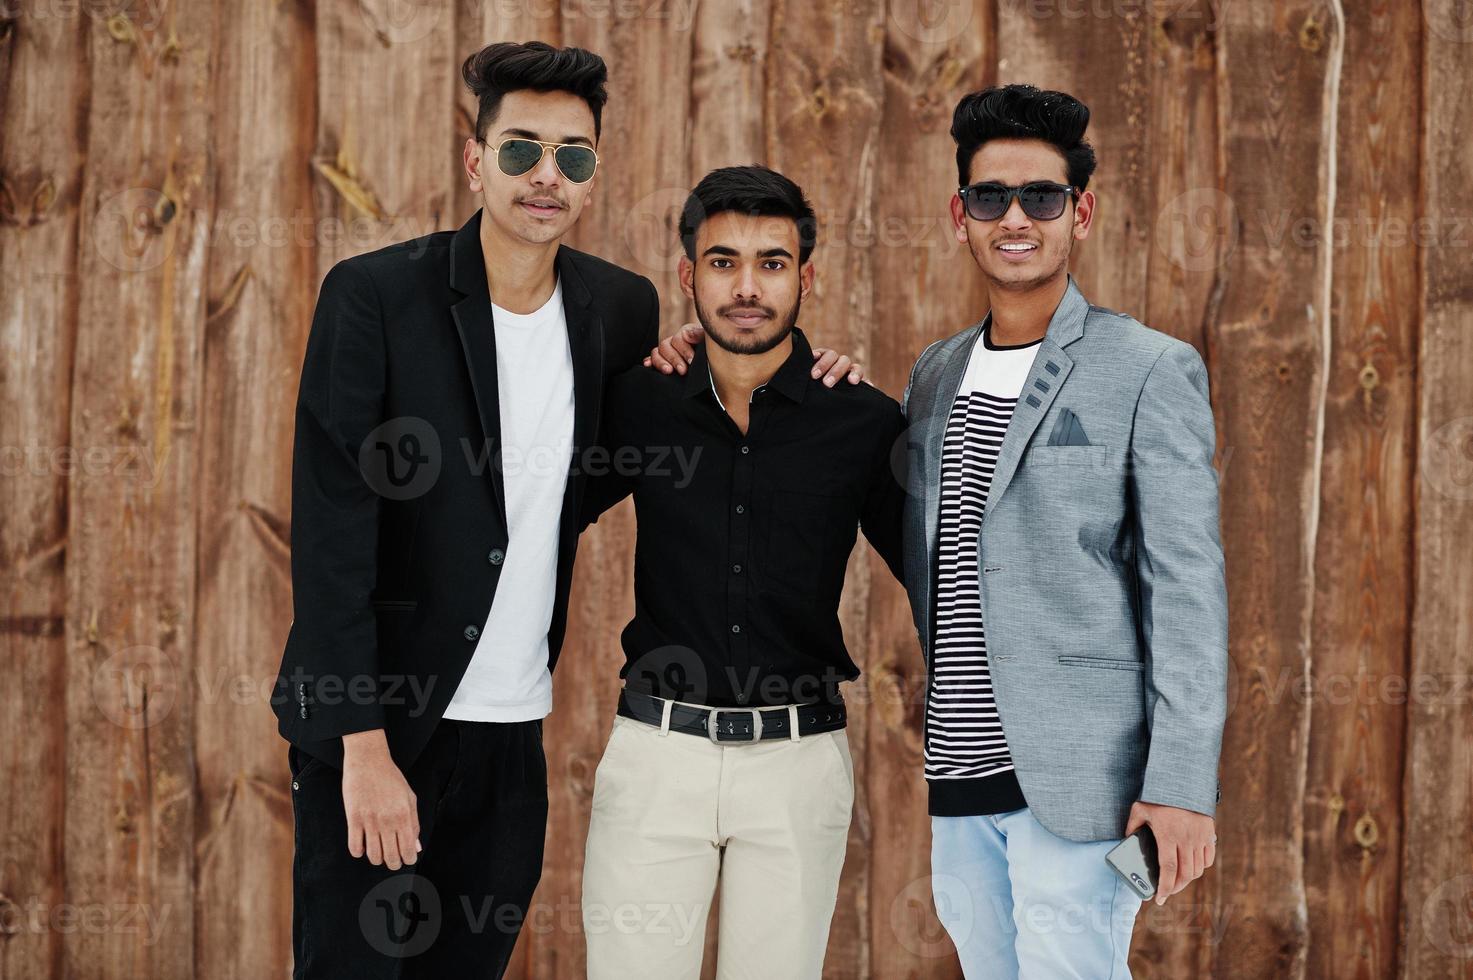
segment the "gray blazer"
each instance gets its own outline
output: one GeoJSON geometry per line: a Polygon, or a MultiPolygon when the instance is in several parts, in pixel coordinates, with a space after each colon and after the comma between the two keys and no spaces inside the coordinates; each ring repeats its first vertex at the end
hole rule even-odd
{"type": "MultiPolygon", "coordinates": [[[[1214,455],[1215,435],[1205,365],[1194,347],[1117,313],[1087,304],[1072,277],[1039,347],[1000,450],[979,536],[980,588],[995,699],[1020,786],[1035,817],[1055,835],[1079,842],[1121,838],[1133,801],[1160,803],[1214,815],[1219,792],[1217,769],[1226,711],[1227,607],[1214,455]]],[[[906,389],[908,494],[905,517],[905,569],[911,607],[930,676],[931,668],[941,452],[947,418],[982,322],[926,348],[914,366],[906,389]]]]}

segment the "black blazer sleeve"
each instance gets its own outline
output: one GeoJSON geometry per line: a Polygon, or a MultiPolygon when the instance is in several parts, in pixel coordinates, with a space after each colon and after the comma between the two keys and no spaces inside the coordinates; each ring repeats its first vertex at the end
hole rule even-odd
{"type": "MultiPolygon", "coordinates": [[[[580,518],[580,531],[595,523],[602,514],[633,492],[635,482],[619,463],[618,448],[628,443],[628,425],[625,416],[629,409],[629,394],[620,391],[632,386],[613,379],[605,388],[605,401],[597,456],[598,466],[589,466],[589,476],[583,497],[580,518]]],[[[643,358],[659,344],[659,299],[657,289],[649,279],[641,277],[646,295],[634,334],[639,346],[628,370],[656,370],[642,366],[643,358]]],[[[622,370],[625,365],[617,364],[615,369],[622,370]]]]}
{"type": "Polygon", "coordinates": [[[292,476],[291,555],[294,615],[287,658],[308,676],[286,678],[294,693],[303,681],[314,694],[311,715],[302,725],[309,738],[326,739],[385,725],[377,688],[379,676],[376,625],[371,596],[376,580],[380,499],[360,466],[360,448],[385,418],[386,362],[382,308],[373,282],[359,264],[347,259],[332,267],[322,284],[305,353],[296,410],[292,476]]]}

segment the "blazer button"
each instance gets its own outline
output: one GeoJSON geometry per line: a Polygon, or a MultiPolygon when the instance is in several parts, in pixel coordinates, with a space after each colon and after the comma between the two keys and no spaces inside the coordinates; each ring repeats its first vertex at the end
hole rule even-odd
{"type": "Polygon", "coordinates": [[[494,565],[500,565],[504,560],[505,555],[503,550],[499,548],[495,548],[490,551],[488,557],[489,562],[494,565]]]}
{"type": "Polygon", "coordinates": [[[474,625],[468,625],[465,629],[463,635],[468,640],[474,641],[480,636],[480,629],[474,625]]]}

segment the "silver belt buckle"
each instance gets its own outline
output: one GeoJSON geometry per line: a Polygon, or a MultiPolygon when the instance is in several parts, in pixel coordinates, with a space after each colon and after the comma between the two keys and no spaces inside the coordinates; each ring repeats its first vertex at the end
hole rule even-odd
{"type": "Polygon", "coordinates": [[[708,716],[708,738],[715,744],[747,744],[760,741],[762,732],[761,708],[746,709],[712,708],[708,716]],[[723,741],[718,738],[718,726],[719,716],[723,713],[735,713],[738,712],[749,712],[753,718],[753,732],[751,739],[731,740],[723,741]]]}

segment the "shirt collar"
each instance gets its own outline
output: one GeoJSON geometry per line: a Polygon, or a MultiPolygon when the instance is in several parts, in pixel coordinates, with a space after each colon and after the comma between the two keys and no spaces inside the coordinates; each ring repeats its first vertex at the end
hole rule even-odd
{"type": "MultiPolygon", "coordinates": [[[[812,349],[801,329],[795,326],[791,332],[792,348],[789,356],[766,383],[758,388],[770,387],[796,403],[802,403],[811,379],[811,370],[813,362],[812,349]]],[[[694,358],[685,375],[683,396],[689,399],[709,390],[720,405],[704,345],[713,342],[708,339],[696,346],[694,358]]]]}

